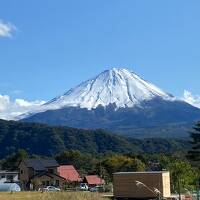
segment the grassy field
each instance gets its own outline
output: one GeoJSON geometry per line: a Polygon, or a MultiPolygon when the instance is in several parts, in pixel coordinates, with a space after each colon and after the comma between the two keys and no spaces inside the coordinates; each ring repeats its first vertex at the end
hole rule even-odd
{"type": "Polygon", "coordinates": [[[31,192],[21,192],[17,193],[12,193],[14,194],[8,193],[0,193],[0,200],[108,200],[108,198],[104,198],[103,199],[102,194],[97,193],[85,192],[67,192],[49,193],[31,192]]]}

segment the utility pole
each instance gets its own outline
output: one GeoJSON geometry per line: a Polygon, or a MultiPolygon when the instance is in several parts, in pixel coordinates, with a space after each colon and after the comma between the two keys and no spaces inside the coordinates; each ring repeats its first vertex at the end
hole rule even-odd
{"type": "Polygon", "coordinates": [[[99,164],[100,168],[100,172],[101,184],[103,184],[102,179],[103,179],[103,175],[102,164],[102,160],[100,156],[99,164]]]}
{"type": "Polygon", "coordinates": [[[198,178],[197,180],[197,184],[196,187],[197,185],[196,191],[197,189],[197,200],[200,200],[200,189],[199,191],[200,187],[200,178],[198,178]]]}
{"type": "Polygon", "coordinates": [[[181,200],[181,194],[180,185],[180,181],[178,177],[178,188],[179,200],[181,200]]]}
{"type": "Polygon", "coordinates": [[[101,157],[100,159],[100,178],[102,178],[102,168],[101,161],[101,157]]]}

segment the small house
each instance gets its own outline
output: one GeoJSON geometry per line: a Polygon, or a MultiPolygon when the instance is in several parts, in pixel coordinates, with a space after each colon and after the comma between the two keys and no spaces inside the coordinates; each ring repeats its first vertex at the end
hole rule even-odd
{"type": "Polygon", "coordinates": [[[102,185],[106,182],[105,181],[97,175],[87,175],[89,176],[85,176],[83,180],[84,183],[87,183],[88,186],[91,187],[102,185]]]}
{"type": "Polygon", "coordinates": [[[58,172],[57,167],[58,169],[59,165],[55,159],[25,159],[20,162],[19,166],[19,170],[20,172],[19,177],[21,185],[24,190],[36,189],[36,190],[40,188],[40,187],[49,186],[56,186],[61,188],[65,185],[66,181],[65,178],[61,177],[58,172]]]}
{"type": "Polygon", "coordinates": [[[77,183],[81,182],[82,178],[81,180],[79,173],[78,172],[73,165],[61,165],[56,169],[58,170],[58,174],[62,177],[66,179],[65,180],[69,183],[77,183]]]}

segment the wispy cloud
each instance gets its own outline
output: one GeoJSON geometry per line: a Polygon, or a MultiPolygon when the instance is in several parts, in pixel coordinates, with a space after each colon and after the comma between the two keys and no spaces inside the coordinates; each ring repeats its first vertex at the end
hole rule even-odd
{"type": "Polygon", "coordinates": [[[7,37],[12,38],[12,35],[15,30],[16,30],[16,26],[9,22],[4,22],[4,21],[0,19],[0,37],[7,37]]]}
{"type": "Polygon", "coordinates": [[[4,119],[9,120],[15,119],[16,117],[20,115],[36,109],[41,106],[41,105],[45,103],[45,101],[38,100],[34,101],[27,101],[23,99],[16,99],[13,101],[11,101],[10,97],[7,95],[0,95],[0,119],[4,119]]]}
{"type": "Polygon", "coordinates": [[[10,93],[17,95],[19,95],[23,93],[23,91],[21,90],[14,90],[10,93]]]}
{"type": "Polygon", "coordinates": [[[200,95],[194,95],[189,91],[185,90],[183,96],[183,98],[182,99],[188,103],[196,107],[200,108],[200,95]]]}

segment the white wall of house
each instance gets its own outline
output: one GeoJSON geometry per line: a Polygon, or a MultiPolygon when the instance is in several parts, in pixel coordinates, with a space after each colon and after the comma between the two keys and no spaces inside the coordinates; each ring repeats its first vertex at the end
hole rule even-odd
{"type": "Polygon", "coordinates": [[[14,172],[1,172],[0,170],[0,183],[11,182],[11,181],[16,182],[20,181],[19,180],[19,177],[17,171],[16,173],[14,172]]]}

